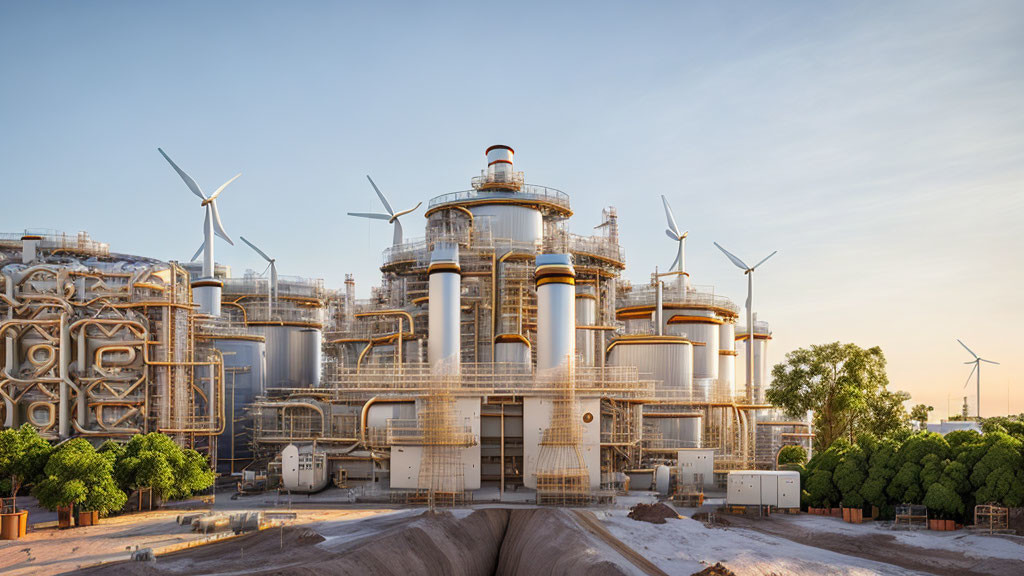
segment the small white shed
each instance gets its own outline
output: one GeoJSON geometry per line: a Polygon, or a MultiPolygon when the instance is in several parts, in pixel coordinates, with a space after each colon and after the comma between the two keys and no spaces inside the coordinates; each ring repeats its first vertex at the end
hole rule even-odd
{"type": "Polygon", "coordinates": [[[800,476],[798,472],[792,471],[772,471],[746,470],[729,472],[727,490],[727,504],[731,505],[752,506],[770,506],[780,508],[796,508],[800,506],[800,476]]]}

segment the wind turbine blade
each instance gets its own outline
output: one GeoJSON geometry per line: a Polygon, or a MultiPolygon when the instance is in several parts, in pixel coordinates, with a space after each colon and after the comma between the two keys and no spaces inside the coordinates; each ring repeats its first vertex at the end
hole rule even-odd
{"type": "Polygon", "coordinates": [[[674,241],[679,241],[680,237],[670,229],[666,229],[665,232],[668,237],[674,241]]]}
{"type": "Polygon", "coordinates": [[[216,201],[212,199],[208,206],[210,207],[213,218],[214,232],[226,241],[231,245],[234,245],[233,241],[229,237],[224,229],[220,219],[216,201]]]}
{"type": "Polygon", "coordinates": [[[733,264],[740,268],[744,270],[748,270],[749,268],[743,261],[725,249],[720,245],[716,242],[713,242],[715,246],[727,256],[733,264]]]}
{"type": "Polygon", "coordinates": [[[227,186],[242,175],[239,173],[229,180],[220,186],[210,197],[211,200],[216,199],[227,186]]]}
{"type": "Polygon", "coordinates": [[[387,221],[391,219],[391,216],[386,214],[372,213],[353,213],[349,212],[348,215],[351,216],[382,220],[387,221]]]}
{"type": "Polygon", "coordinates": [[[270,257],[251,242],[244,238],[244,236],[240,236],[240,239],[251,248],[265,259],[268,263],[273,261],[270,257]]]}
{"type": "Polygon", "coordinates": [[[190,260],[190,262],[194,262],[199,256],[203,251],[205,247],[205,239],[204,241],[190,260]]]}
{"type": "Polygon", "coordinates": [[[202,199],[206,200],[207,198],[197,183],[185,172],[177,166],[161,148],[157,149],[163,157],[167,160],[172,167],[184,181],[191,191],[202,199]]]}
{"type": "Polygon", "coordinates": [[[975,362],[975,366],[972,369],[972,370],[967,379],[964,385],[964,389],[971,381],[971,379],[975,372],[978,368],[978,366],[975,362]]]}
{"type": "Polygon", "coordinates": [[[674,271],[676,270],[680,262],[680,254],[677,253],[677,255],[675,259],[671,265],[670,264],[669,270],[674,271]]]}
{"type": "Polygon", "coordinates": [[[394,211],[392,207],[384,195],[377,186],[369,175],[367,175],[367,178],[376,192],[386,209],[390,216],[394,216],[394,211]]]}
{"type": "Polygon", "coordinates": [[[765,262],[777,253],[777,251],[774,251],[766,257],[752,268],[753,269],[755,269],[765,262]]]}
{"type": "Polygon", "coordinates": [[[980,358],[979,359],[980,361],[996,365],[1000,365],[1000,363],[998,362],[988,360],[980,358]]]}
{"type": "Polygon", "coordinates": [[[403,215],[413,212],[419,208],[422,203],[423,202],[418,202],[418,204],[412,208],[401,212],[399,212],[393,215],[391,219],[396,219],[403,215]]]}
{"type": "Polygon", "coordinates": [[[679,230],[668,202],[665,196],[661,194],[661,197],[665,211],[668,225],[668,228],[678,237],[680,234],[679,230]]]}
{"type": "Polygon", "coordinates": [[[980,357],[976,354],[961,341],[961,340],[957,339],[957,342],[965,349],[975,358],[979,358],[980,357]]]}

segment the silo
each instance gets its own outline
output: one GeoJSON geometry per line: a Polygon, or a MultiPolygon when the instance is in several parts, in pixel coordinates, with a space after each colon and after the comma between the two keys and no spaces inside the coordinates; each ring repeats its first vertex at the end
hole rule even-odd
{"type": "Polygon", "coordinates": [[[457,373],[460,369],[461,357],[461,271],[458,261],[458,246],[454,244],[438,244],[432,251],[430,264],[428,268],[429,282],[428,355],[428,361],[435,372],[457,373]]]}
{"type": "MultiPolygon", "coordinates": [[[[593,327],[596,323],[596,310],[597,300],[592,286],[582,287],[578,286],[576,293],[576,326],[581,327],[593,327]]],[[[583,366],[594,366],[595,336],[594,330],[587,328],[576,330],[576,348],[583,366]]]]}
{"type": "MultiPolygon", "coordinates": [[[[752,395],[751,402],[763,405],[770,376],[767,361],[767,345],[771,337],[770,329],[766,322],[755,321],[755,326],[753,342],[753,366],[752,395]]],[[[743,367],[742,372],[745,383],[748,363],[747,358],[747,340],[750,336],[747,327],[741,327],[736,336],[737,364],[743,367]]]]}
{"type": "Polygon", "coordinates": [[[316,328],[288,325],[255,326],[255,330],[264,336],[266,348],[267,387],[316,387],[320,385],[322,331],[316,328]]]}
{"type": "Polygon", "coordinates": [[[537,316],[537,373],[542,373],[566,366],[575,353],[575,273],[568,254],[543,254],[537,256],[535,276],[537,288],[538,311],[537,316]]]}
{"type": "Polygon", "coordinates": [[[719,354],[719,375],[716,396],[729,397],[735,396],[735,380],[737,355],[735,343],[735,320],[728,319],[719,326],[720,337],[719,354]]]}
{"type": "Polygon", "coordinates": [[[607,364],[611,366],[635,366],[644,378],[650,377],[658,382],[656,390],[669,392],[682,398],[688,398],[692,390],[692,379],[693,345],[684,337],[667,335],[661,336],[653,335],[620,337],[611,342],[607,351],[607,364]]]}
{"type": "Polygon", "coordinates": [[[723,321],[715,316],[711,311],[699,309],[682,309],[667,315],[667,327],[670,334],[684,335],[694,345],[694,355],[693,374],[694,378],[709,379],[717,379],[719,375],[719,353],[720,333],[719,328],[723,321]]]}
{"type": "Polygon", "coordinates": [[[225,430],[219,437],[217,462],[220,473],[230,474],[239,471],[252,460],[252,433],[254,426],[251,415],[247,411],[248,405],[265,392],[266,362],[266,348],[262,337],[252,336],[238,336],[236,337],[220,337],[213,341],[214,347],[223,353],[225,376],[225,430]]]}

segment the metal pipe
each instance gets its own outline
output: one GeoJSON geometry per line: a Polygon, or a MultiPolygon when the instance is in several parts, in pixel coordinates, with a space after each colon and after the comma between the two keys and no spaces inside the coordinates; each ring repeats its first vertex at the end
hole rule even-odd
{"type": "MultiPolygon", "coordinates": [[[[62,440],[70,436],[70,417],[68,380],[69,380],[68,366],[70,361],[70,335],[67,320],[67,313],[62,313],[60,319],[59,371],[61,381],[59,391],[58,435],[62,440]]],[[[83,395],[80,391],[79,396],[83,395]]]]}

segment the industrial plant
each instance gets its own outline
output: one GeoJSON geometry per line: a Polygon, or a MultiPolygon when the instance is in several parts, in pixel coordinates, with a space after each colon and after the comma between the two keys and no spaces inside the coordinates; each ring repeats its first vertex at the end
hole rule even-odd
{"type": "MultiPolygon", "coordinates": [[[[512,147],[499,145],[485,149],[486,166],[465,191],[442,192],[426,203],[423,237],[405,237],[417,207],[396,212],[384,193],[368,178],[384,211],[350,214],[394,227],[393,244],[383,250],[380,282],[365,300],[357,298],[352,275],[335,291],[318,279],[278,276],[277,261],[261,249],[257,231],[242,240],[269,264],[266,272],[237,275],[213,257],[216,240],[233,243],[223,224],[215,201],[236,176],[209,195],[161,149],[160,153],[199,200],[205,214],[203,243],[190,261],[170,262],[118,253],[86,234],[30,231],[0,237],[0,309],[2,418],[5,428],[29,423],[52,441],[81,436],[99,441],[158,431],[206,454],[220,475],[270,479],[289,492],[315,492],[330,485],[362,487],[403,502],[448,505],[515,492],[533,494],[539,504],[577,505],[600,501],[624,489],[723,485],[730,470],[773,470],[781,447],[797,444],[810,450],[810,420],[789,418],[765,401],[770,326],[753,314],[751,292],[745,309],[692,277],[685,264],[686,233],[680,231],[667,198],[661,197],[675,260],[667,271],[644,271],[642,282],[628,282],[615,207],[604,208],[590,237],[569,232],[570,195],[526,180],[515,167],[512,147]]],[[[752,280],[755,268],[721,249],[752,280]]]]}

